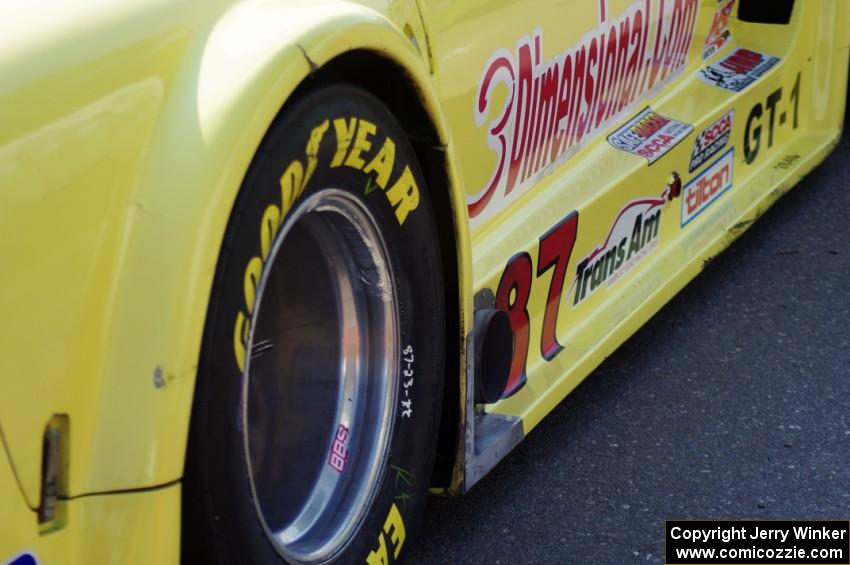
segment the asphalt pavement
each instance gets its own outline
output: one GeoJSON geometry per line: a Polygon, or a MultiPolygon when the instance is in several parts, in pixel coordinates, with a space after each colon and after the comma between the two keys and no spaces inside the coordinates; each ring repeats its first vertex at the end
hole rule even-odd
{"type": "Polygon", "coordinates": [[[780,201],[577,388],[514,451],[464,497],[455,499],[430,498],[421,537],[406,550],[410,564],[490,563],[495,564],[615,564],[664,562],[664,519],[850,519],[850,151],[847,136],[832,155],[780,201]]]}

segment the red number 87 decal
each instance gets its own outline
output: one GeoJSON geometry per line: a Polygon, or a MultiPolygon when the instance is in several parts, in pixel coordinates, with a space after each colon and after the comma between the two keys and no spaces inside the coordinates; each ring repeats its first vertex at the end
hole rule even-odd
{"type": "MultiPolygon", "coordinates": [[[[522,252],[510,257],[499,283],[495,300],[496,307],[508,314],[515,338],[513,355],[508,382],[503,398],[510,396],[519,390],[526,382],[526,367],[529,345],[529,322],[528,304],[532,285],[532,260],[528,253],[522,252]]],[[[556,336],[557,318],[568,266],[577,235],[578,212],[574,211],[539,238],[538,264],[536,274],[538,278],[554,267],[544,314],[540,347],[542,357],[549,362],[563,349],[556,336]]]]}

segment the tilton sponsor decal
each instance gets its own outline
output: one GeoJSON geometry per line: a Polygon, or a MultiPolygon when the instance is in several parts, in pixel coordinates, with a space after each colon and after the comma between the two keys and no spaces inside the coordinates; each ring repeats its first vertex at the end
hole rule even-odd
{"type": "Polygon", "coordinates": [[[734,148],[728,151],[700,174],[689,182],[683,189],[681,224],[684,227],[707,208],[732,186],[734,157],[734,148]]]}

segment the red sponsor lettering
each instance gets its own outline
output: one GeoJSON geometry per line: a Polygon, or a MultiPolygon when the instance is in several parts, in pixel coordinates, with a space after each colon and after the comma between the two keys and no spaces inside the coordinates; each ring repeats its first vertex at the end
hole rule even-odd
{"type": "Polygon", "coordinates": [[[695,188],[689,191],[686,199],[686,203],[688,215],[692,215],[698,210],[711,201],[722,189],[729,181],[731,177],[731,165],[726,163],[718,171],[709,177],[705,176],[699,179],[695,188]]]}
{"type": "Polygon", "coordinates": [[[617,18],[608,13],[603,0],[600,14],[605,13],[607,17],[579,43],[547,61],[542,61],[543,43],[542,31],[538,30],[519,40],[515,56],[503,49],[496,52],[486,64],[476,99],[475,120],[481,128],[492,112],[496,115],[488,125],[488,145],[498,156],[495,169],[484,189],[468,201],[468,212],[473,218],[483,213],[499,192],[504,199],[519,186],[525,187],[538,172],[557,160],[566,158],[578,149],[584,139],[594,137],[641,100],[650,96],[684,67],[686,56],[692,42],[699,0],[636,0],[617,18]],[[499,84],[507,85],[510,94],[500,108],[491,108],[491,92],[499,84]]]}
{"type": "Polygon", "coordinates": [[[759,53],[744,49],[739,49],[732,54],[719,62],[720,66],[739,74],[745,74],[757,66],[765,57],[759,53]]]}

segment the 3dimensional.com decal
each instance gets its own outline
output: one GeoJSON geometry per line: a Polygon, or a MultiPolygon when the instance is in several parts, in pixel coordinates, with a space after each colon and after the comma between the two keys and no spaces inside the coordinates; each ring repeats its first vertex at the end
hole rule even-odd
{"type": "Polygon", "coordinates": [[[580,42],[548,59],[544,59],[543,32],[540,28],[519,39],[514,52],[503,48],[493,53],[486,62],[474,101],[474,119],[479,128],[487,127],[487,145],[496,155],[496,164],[490,178],[477,194],[468,198],[468,214],[473,219],[495,213],[534,184],[538,174],[552,164],[564,162],[581,147],[597,137],[683,71],[693,38],[700,0],[637,0],[618,15],[609,13],[607,0],[600,0],[598,25],[585,34],[580,42]],[[495,96],[494,91],[500,86],[508,88],[507,98],[495,96]]]}

